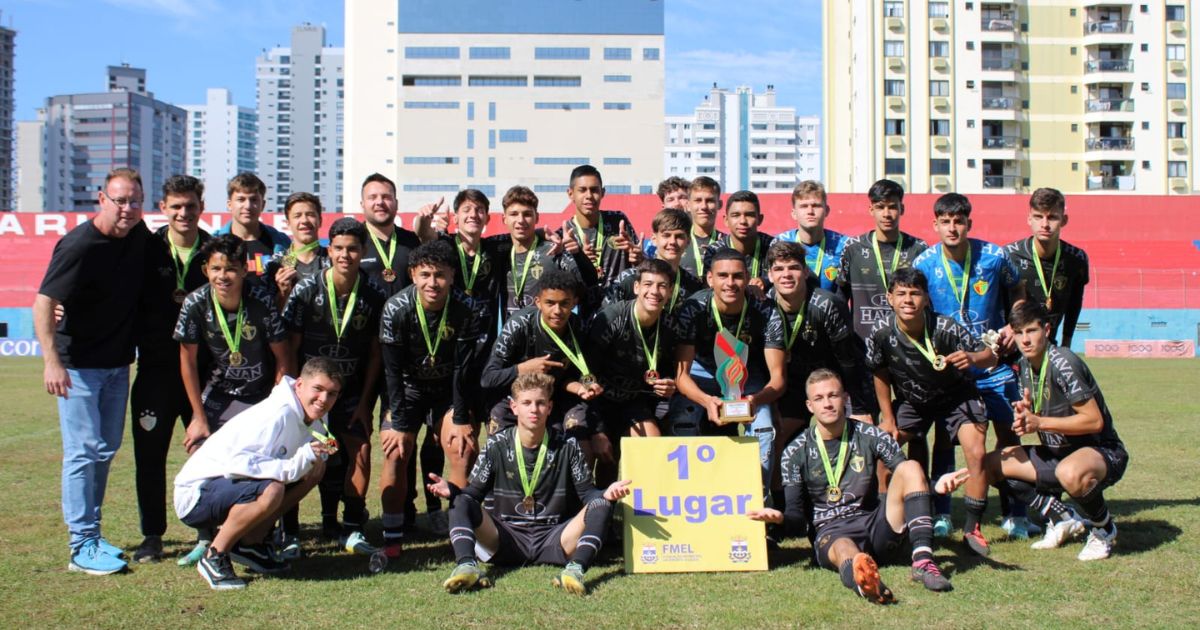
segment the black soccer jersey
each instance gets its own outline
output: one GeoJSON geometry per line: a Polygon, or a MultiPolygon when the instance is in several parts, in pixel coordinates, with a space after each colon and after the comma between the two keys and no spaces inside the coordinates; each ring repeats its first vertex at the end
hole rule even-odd
{"type": "MultiPolygon", "coordinates": [[[[146,242],[145,261],[146,276],[141,296],[138,316],[137,341],[139,364],[143,366],[151,365],[177,373],[179,369],[179,347],[172,337],[182,304],[175,299],[178,275],[184,268],[185,262],[177,257],[167,240],[168,228],[164,225],[146,242]]],[[[207,232],[200,230],[194,245],[192,260],[183,279],[185,295],[207,283],[198,254],[199,250],[211,237],[207,232]]]]}
{"type": "Polygon", "coordinates": [[[649,369],[657,372],[661,378],[675,378],[674,336],[669,323],[661,316],[656,325],[641,328],[633,313],[634,301],[622,301],[603,307],[588,324],[588,344],[591,348],[602,349],[603,355],[597,353],[589,364],[594,369],[605,389],[603,397],[611,401],[626,401],[640,394],[653,395],[652,387],[645,382],[645,374],[649,369]],[[649,365],[645,348],[657,359],[653,365],[649,365]],[[638,326],[641,331],[640,337],[634,326],[638,326]]]}
{"type": "MultiPolygon", "coordinates": [[[[673,289],[666,308],[668,313],[675,313],[687,298],[706,287],[704,283],[692,273],[681,267],[676,272],[676,282],[677,292],[673,289]]],[[[607,288],[604,301],[605,305],[627,300],[635,299],[634,287],[638,273],[636,268],[631,268],[626,270],[607,288]]]]}
{"type": "Polygon", "coordinates": [[[1066,316],[1073,310],[1076,318],[1082,303],[1085,285],[1090,281],[1088,256],[1085,251],[1065,241],[1060,241],[1061,251],[1058,269],[1054,264],[1054,252],[1047,258],[1039,258],[1044,276],[1052,288],[1048,294],[1033,260],[1035,255],[1033,236],[1008,244],[1005,249],[1009,257],[1017,267],[1028,298],[1046,306],[1050,313],[1052,338],[1056,338],[1066,316]]]}
{"type": "Polygon", "coordinates": [[[491,497],[489,512],[495,518],[514,526],[537,526],[556,525],[572,518],[589,502],[603,496],[603,492],[593,486],[591,471],[575,439],[566,437],[563,433],[547,428],[549,435],[542,471],[535,482],[532,478],[539,448],[526,449],[519,444],[516,427],[510,427],[493,435],[478,458],[471,473],[469,484],[461,491],[482,504],[485,498],[491,497]],[[521,481],[515,450],[520,450],[527,475],[533,483],[534,510],[530,514],[522,504],[525,494],[521,481]]]}
{"type": "MultiPolygon", "coordinates": [[[[585,243],[591,244],[595,249],[593,256],[600,256],[599,264],[591,261],[597,274],[595,281],[587,283],[585,294],[580,301],[580,312],[586,314],[594,313],[602,304],[605,288],[615,280],[629,265],[627,252],[614,246],[612,241],[620,234],[621,226],[624,225],[624,232],[631,238],[636,238],[633,226],[624,213],[619,211],[601,210],[603,234],[597,239],[597,227],[579,229],[573,217],[567,222],[567,226],[581,246],[585,243]]],[[[563,236],[561,227],[557,232],[563,236]]]]}
{"type": "MultiPolygon", "coordinates": [[[[542,327],[540,312],[536,307],[528,307],[516,312],[505,324],[483,369],[482,386],[505,396],[518,374],[517,365],[527,360],[549,355],[550,359],[564,364],[563,368],[556,368],[548,372],[556,380],[556,392],[563,390],[566,384],[579,379],[582,375],[580,371],[566,356],[560,348],[542,327]]],[[[568,322],[569,331],[558,336],[574,352],[578,350],[584,353],[589,369],[594,371],[598,364],[587,350],[587,339],[583,333],[579,318],[572,313],[568,322]],[[572,334],[579,344],[579,348],[572,348],[572,334]]]]}
{"type": "Polygon", "coordinates": [[[420,245],[420,238],[415,233],[396,225],[390,239],[378,239],[382,252],[375,246],[375,239],[371,238],[370,228],[364,224],[369,234],[364,246],[363,256],[360,262],[360,268],[370,276],[389,298],[411,284],[408,271],[408,260],[410,253],[420,245]],[[386,259],[392,241],[395,241],[395,248],[390,267],[394,279],[389,283],[385,275],[386,259]]]}
{"type": "MultiPolygon", "coordinates": [[[[1082,447],[1091,446],[1115,447],[1123,445],[1113,426],[1113,418],[1096,381],[1085,362],[1067,348],[1051,345],[1045,350],[1049,354],[1048,367],[1049,372],[1045,379],[1041,405],[1036,415],[1051,417],[1066,417],[1076,414],[1072,406],[1094,398],[1103,418],[1103,427],[1099,432],[1085,435],[1065,435],[1055,432],[1039,431],[1039,437],[1043,445],[1052,449],[1061,458],[1082,447]]],[[[1033,373],[1028,359],[1022,356],[1019,362],[1020,388],[1031,392],[1035,401],[1039,375],[1033,373]]]]}
{"type": "MultiPolygon", "coordinates": [[[[354,306],[340,338],[335,328],[325,273],[317,273],[300,280],[293,290],[284,308],[282,318],[288,331],[302,336],[299,352],[299,365],[314,357],[327,357],[336,363],[344,378],[339,405],[344,401],[357,405],[372,344],[376,341],[385,298],[382,290],[365,274],[361,273],[354,306]]],[[[346,318],[349,295],[337,297],[338,325],[346,318]]]]}
{"type": "Polygon", "coordinates": [[[703,261],[708,250],[713,242],[727,236],[726,234],[715,229],[710,237],[701,237],[692,232],[691,240],[685,248],[681,261],[681,266],[703,281],[707,268],[703,268],[703,261]],[[700,256],[699,261],[696,256],[698,251],[700,256]]]}
{"type": "Polygon", "coordinates": [[[424,335],[419,318],[416,289],[413,285],[388,299],[384,306],[379,331],[388,399],[392,411],[396,412],[404,399],[404,390],[415,390],[434,396],[443,395],[447,390],[451,393],[454,424],[469,424],[469,402],[466,392],[475,390],[464,378],[471,363],[479,334],[478,322],[468,305],[451,294],[441,312],[426,311],[424,335]],[[426,345],[426,333],[431,344],[437,344],[436,353],[431,356],[426,345]],[[443,314],[446,318],[444,328],[439,336],[443,314]]]}
{"type": "MultiPolygon", "coordinates": [[[[304,279],[320,273],[330,267],[331,263],[326,248],[318,245],[315,251],[315,256],[310,262],[304,262],[297,259],[294,265],[297,273],[296,282],[293,286],[293,290],[298,283],[304,279]]],[[[278,293],[278,287],[275,278],[276,273],[282,268],[289,249],[273,254],[267,263],[263,278],[265,282],[273,293],[278,293]]]]}
{"type": "MultiPolygon", "coordinates": [[[[879,499],[876,462],[882,461],[887,468],[894,471],[905,459],[898,443],[885,431],[858,421],[847,420],[847,460],[840,481],[836,485],[841,491],[840,501],[830,501],[829,490],[831,486],[815,440],[820,439],[815,425],[803,431],[787,445],[781,456],[781,477],[788,499],[786,512],[790,515],[800,514],[816,528],[819,537],[821,528],[842,519],[852,518],[869,514],[877,508],[879,499]]],[[[824,441],[831,468],[837,470],[841,444],[840,435],[837,439],[824,441]]]]}
{"type": "MultiPolygon", "coordinates": [[[[735,315],[721,314],[721,325],[749,346],[748,367],[750,374],[745,383],[757,382],[765,384],[770,378],[763,353],[764,348],[783,349],[782,327],[769,328],[767,324],[771,316],[768,304],[745,296],[745,316],[739,331],[740,314],[735,315]]],[[[689,345],[695,348],[695,361],[711,374],[715,374],[716,364],[714,344],[719,329],[713,314],[713,289],[704,289],[690,297],[679,310],[676,319],[677,345],[689,345]]]]}
{"type": "MultiPolygon", "coordinates": [[[[874,255],[874,231],[848,239],[844,248],[837,280],[850,299],[854,330],[862,338],[869,336],[875,323],[892,313],[886,299],[887,289],[887,279],[880,277],[879,267],[880,263],[874,255]]],[[[896,269],[910,266],[917,256],[927,248],[927,244],[922,240],[901,231],[902,245],[896,269]]],[[[878,242],[884,273],[889,279],[894,271],[892,263],[896,250],[896,243],[878,242]]]]}
{"type": "MultiPolygon", "coordinates": [[[[756,237],[757,244],[752,246],[750,251],[746,252],[744,256],[748,279],[759,277],[769,289],[771,285],[768,277],[769,267],[767,263],[767,252],[775,237],[758,231],[756,237]]],[[[728,248],[733,248],[731,241],[732,237],[728,234],[722,234],[711,244],[711,249],[728,248]]]]}
{"type": "Polygon", "coordinates": [[[458,250],[458,239],[454,234],[440,233],[437,237],[455,249],[455,275],[454,286],[460,298],[470,306],[476,317],[481,323],[480,328],[487,331],[495,320],[503,286],[506,264],[500,255],[500,242],[496,239],[482,239],[480,245],[475,254],[468,254],[464,248],[460,257],[458,250]],[[470,290],[466,289],[468,275],[473,277],[470,290]]]}
{"type": "MultiPolygon", "coordinates": [[[[887,369],[898,398],[920,405],[950,403],[976,396],[975,382],[969,374],[949,365],[939,372],[905,334],[899,330],[892,313],[877,322],[866,340],[867,351],[866,362],[867,368],[873,371],[883,368],[887,369]]],[[[957,351],[977,352],[983,350],[984,344],[957,321],[927,311],[925,316],[930,339],[935,354],[945,356],[957,351]]],[[[924,345],[924,336],[915,338],[916,342],[924,345]]]]}
{"type": "Polygon", "coordinates": [[[539,231],[533,251],[515,252],[511,236],[506,234],[497,235],[485,238],[486,247],[494,248],[503,270],[503,278],[501,290],[503,294],[504,314],[506,320],[519,310],[532,305],[537,293],[537,282],[545,268],[556,268],[572,273],[585,287],[595,282],[595,269],[581,250],[573,256],[564,252],[554,255],[549,254],[555,244],[544,239],[539,231]]]}
{"type": "Polygon", "coordinates": [[[181,308],[174,335],[175,340],[182,343],[197,344],[206,349],[211,357],[209,377],[202,382],[204,389],[203,396],[206,400],[210,393],[221,393],[243,400],[260,400],[268,395],[273,386],[276,367],[270,344],[286,340],[286,332],[272,296],[262,287],[244,284],[242,293],[243,325],[239,332],[237,325],[237,311],[230,312],[220,309],[232,337],[241,339],[238,350],[243,357],[241,365],[233,366],[230,362],[231,351],[216,317],[211,285],[205,285],[189,294],[181,308]]]}

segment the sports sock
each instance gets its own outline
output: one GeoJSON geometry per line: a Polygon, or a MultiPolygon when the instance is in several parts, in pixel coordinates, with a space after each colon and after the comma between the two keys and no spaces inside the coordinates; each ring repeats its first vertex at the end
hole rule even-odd
{"type": "Polygon", "coordinates": [[[343,523],[347,532],[356,531],[361,531],[364,525],[366,508],[365,498],[361,497],[353,497],[348,495],[343,497],[344,508],[343,513],[343,523]]]}
{"type": "Polygon", "coordinates": [[[398,544],[402,542],[404,537],[404,533],[405,517],[404,513],[390,513],[384,512],[382,516],[383,532],[385,545],[390,544],[398,544]]]}
{"type": "Polygon", "coordinates": [[[914,562],[933,558],[932,549],[933,532],[932,521],[930,514],[930,492],[923,491],[911,493],[903,497],[905,519],[909,538],[912,545],[912,558],[914,562]]]}
{"type": "Polygon", "coordinates": [[[839,574],[843,585],[858,594],[858,589],[857,584],[854,579],[853,563],[852,559],[847,559],[839,566],[839,574]]]}
{"type": "Polygon", "coordinates": [[[200,528],[196,530],[197,532],[197,543],[201,542],[210,543],[214,540],[216,531],[212,528],[200,528]]]}
{"type": "Polygon", "coordinates": [[[336,521],[337,509],[342,497],[345,483],[346,463],[341,451],[327,460],[325,472],[318,486],[323,522],[336,521]]]}
{"type": "MultiPolygon", "coordinates": [[[[445,458],[443,449],[432,441],[427,439],[423,442],[419,452],[420,466],[424,477],[427,478],[430,471],[442,475],[445,464],[445,458]]],[[[441,500],[427,490],[424,483],[418,483],[424,495],[427,511],[434,512],[441,510],[441,500]]]]}
{"type": "Polygon", "coordinates": [[[601,497],[593,500],[585,506],[584,523],[584,530],[578,541],[574,552],[570,561],[577,563],[586,571],[603,543],[603,538],[612,510],[612,504],[608,501],[601,497]]]}
{"type": "MultiPolygon", "coordinates": [[[[932,453],[931,472],[930,478],[936,481],[941,475],[955,471],[955,453],[953,448],[947,449],[935,448],[932,453]]],[[[932,496],[934,514],[951,514],[951,498],[950,494],[943,495],[935,494],[932,496]]]]}
{"type": "Polygon", "coordinates": [[[1038,493],[1034,485],[1022,480],[1012,479],[1007,479],[1005,483],[1012,497],[1017,501],[1030,507],[1045,520],[1060,522],[1068,519],[1070,515],[1067,506],[1053,496],[1038,493]]]}
{"type": "Polygon", "coordinates": [[[479,503],[474,499],[468,496],[460,494],[451,501],[448,518],[449,524],[449,534],[451,545],[458,563],[475,563],[476,559],[475,552],[476,539],[474,530],[482,523],[482,512],[479,503]]]}
{"type": "Polygon", "coordinates": [[[1104,497],[1101,484],[1095,483],[1091,489],[1081,495],[1074,498],[1080,509],[1081,514],[1092,523],[1094,527],[1107,530],[1111,519],[1104,497]]]}
{"type": "Polygon", "coordinates": [[[986,494],[984,498],[965,497],[966,517],[964,522],[963,531],[968,532],[974,531],[981,521],[987,505],[986,494]]]}
{"type": "Polygon", "coordinates": [[[283,531],[286,536],[298,537],[299,533],[299,508],[296,506],[283,514],[282,521],[283,531]]]}

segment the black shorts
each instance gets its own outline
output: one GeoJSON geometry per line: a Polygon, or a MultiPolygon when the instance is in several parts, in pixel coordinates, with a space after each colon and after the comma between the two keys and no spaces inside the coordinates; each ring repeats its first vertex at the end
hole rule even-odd
{"type": "Polygon", "coordinates": [[[356,397],[347,401],[339,398],[338,403],[328,414],[327,427],[334,437],[341,441],[345,436],[353,436],[362,441],[367,441],[369,437],[368,430],[359,422],[350,422],[360,400],[356,397]]]}
{"type": "Polygon", "coordinates": [[[482,561],[500,565],[517,566],[536,564],[544,564],[562,566],[569,562],[561,543],[561,536],[569,521],[554,525],[529,526],[525,525],[517,526],[492,518],[499,534],[498,550],[487,550],[477,543],[477,553],[482,561]]]}
{"type": "Polygon", "coordinates": [[[806,404],[806,395],[804,389],[799,388],[788,387],[776,403],[779,410],[779,418],[800,419],[805,421],[809,421],[812,415],[806,404]]]}
{"type": "Polygon", "coordinates": [[[1101,488],[1107,488],[1118,482],[1124,476],[1130,456],[1121,444],[1079,447],[1068,451],[1052,448],[1042,445],[1022,446],[1036,471],[1037,482],[1036,486],[1040,493],[1055,494],[1065,491],[1060,484],[1056,475],[1056,469],[1060,462],[1072,453],[1082,448],[1091,448],[1097,451],[1105,461],[1107,470],[1104,478],[1100,483],[1101,488]]]}
{"type": "Polygon", "coordinates": [[[598,406],[597,414],[608,433],[613,434],[625,435],[630,428],[641,422],[652,421],[661,425],[662,420],[666,415],[670,400],[651,395],[636,395],[631,399],[619,401],[603,399],[598,406]]]}
{"type": "Polygon", "coordinates": [[[842,538],[848,538],[860,549],[879,561],[899,547],[906,535],[902,532],[898,533],[893,530],[886,516],[886,495],[880,494],[878,507],[872,512],[846,518],[840,518],[823,525],[817,529],[813,548],[820,566],[828,569],[839,570],[829,559],[829,551],[835,541],[842,538]]]}
{"type": "Polygon", "coordinates": [[[904,401],[900,403],[896,413],[897,429],[913,435],[924,435],[935,422],[947,430],[953,444],[958,445],[958,433],[961,427],[968,423],[986,425],[988,416],[986,408],[982,400],[977,395],[956,403],[925,405],[919,405],[904,401]]]}
{"type": "MultiPolygon", "coordinates": [[[[589,438],[592,433],[589,414],[591,413],[588,403],[581,401],[576,397],[570,397],[564,400],[568,402],[575,400],[575,404],[561,410],[557,404],[553,407],[547,422],[548,427],[554,428],[565,433],[570,437],[581,439],[589,438]]],[[[511,412],[510,398],[505,398],[493,406],[489,413],[487,429],[489,436],[497,433],[516,424],[516,416],[511,412]]]]}
{"type": "Polygon", "coordinates": [[[195,529],[213,529],[222,525],[234,505],[254,502],[273,481],[268,479],[258,479],[217,477],[208,480],[201,486],[199,499],[190,511],[180,519],[183,523],[195,529]]]}
{"type": "Polygon", "coordinates": [[[202,401],[210,432],[215,432],[228,421],[243,411],[251,407],[267,397],[237,397],[221,392],[212,391],[202,401]]]}
{"type": "Polygon", "coordinates": [[[381,420],[381,430],[395,430],[408,433],[417,433],[423,424],[431,426],[443,417],[452,405],[452,395],[450,391],[425,390],[409,387],[405,387],[398,402],[392,406],[397,410],[385,412],[381,420]]]}

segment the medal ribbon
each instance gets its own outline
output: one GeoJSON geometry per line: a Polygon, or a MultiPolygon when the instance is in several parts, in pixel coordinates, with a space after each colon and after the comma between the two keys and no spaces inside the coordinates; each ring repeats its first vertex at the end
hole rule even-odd
{"type": "Polygon", "coordinates": [[[945,245],[942,246],[940,252],[942,265],[955,297],[959,302],[960,311],[967,306],[967,295],[971,266],[972,257],[970,243],[968,242],[967,252],[963,266],[962,283],[961,291],[959,288],[946,256],[945,251],[945,245]]]}
{"type": "Polygon", "coordinates": [[[760,262],[760,256],[762,240],[756,237],[756,243],[753,255],[751,269],[751,278],[759,278],[760,262]]]}
{"type": "MultiPolygon", "coordinates": [[[[883,265],[880,249],[876,237],[876,233],[872,231],[872,245],[881,281],[886,289],[888,281],[883,265]]],[[[903,233],[899,233],[892,261],[891,271],[894,273],[899,263],[903,244],[903,233]]]]}
{"type": "Polygon", "coordinates": [[[697,274],[700,278],[704,278],[704,266],[701,249],[700,249],[694,227],[692,228],[690,241],[693,254],[696,264],[697,274]]]}
{"type": "Polygon", "coordinates": [[[291,248],[288,254],[294,258],[296,258],[300,255],[315,250],[319,245],[319,239],[312,242],[297,249],[294,242],[292,243],[291,248]]]}
{"type": "MultiPolygon", "coordinates": [[[[710,304],[714,320],[717,325],[719,330],[726,330],[721,320],[719,311],[717,307],[715,293],[710,302],[710,304]]],[[[737,327],[734,336],[739,338],[744,320],[746,311],[749,307],[749,304],[743,303],[743,308],[739,316],[737,327]]]]}
{"type": "Polygon", "coordinates": [[[368,233],[384,265],[385,269],[391,270],[395,252],[397,239],[393,237],[389,241],[388,251],[385,258],[383,248],[373,231],[367,229],[368,233]]]}
{"type": "Polygon", "coordinates": [[[443,308],[437,330],[435,335],[436,339],[431,341],[429,334],[425,311],[419,296],[414,294],[414,298],[420,326],[426,348],[430,357],[435,357],[440,346],[446,326],[446,316],[449,309],[449,300],[443,308]]]}
{"type": "MultiPolygon", "coordinates": [[[[604,236],[604,223],[602,212],[598,214],[598,219],[596,231],[596,242],[594,246],[596,253],[593,263],[596,268],[600,270],[602,256],[606,240],[604,236]]],[[[572,223],[575,232],[581,244],[586,240],[586,236],[583,230],[573,218],[572,223]]]]}
{"type": "Polygon", "coordinates": [[[820,281],[823,276],[823,271],[822,266],[826,243],[826,237],[823,231],[822,241],[818,245],[818,253],[814,269],[817,275],[818,281],[820,281]]]}
{"type": "Polygon", "coordinates": [[[571,335],[572,346],[575,348],[573,352],[563,341],[550,327],[546,325],[545,321],[539,316],[539,323],[546,334],[554,341],[557,346],[564,354],[569,361],[579,370],[581,375],[586,375],[590,374],[585,358],[582,353],[573,331],[568,324],[568,329],[571,335]]]}
{"type": "Polygon", "coordinates": [[[193,245],[186,260],[181,268],[179,263],[182,259],[179,250],[168,235],[166,239],[170,247],[172,254],[172,261],[176,269],[177,289],[184,291],[185,281],[190,265],[195,257],[199,248],[198,238],[193,245]]]}
{"type": "Polygon", "coordinates": [[[631,305],[631,319],[637,335],[640,339],[647,362],[647,370],[657,370],[657,355],[659,347],[659,335],[661,320],[661,315],[657,320],[655,326],[655,334],[654,349],[652,353],[647,345],[638,319],[636,315],[636,304],[631,305]]]}
{"type": "Polygon", "coordinates": [[[351,319],[356,302],[361,275],[357,276],[347,301],[346,310],[339,320],[339,316],[333,277],[333,268],[326,271],[325,278],[332,317],[333,328],[339,343],[348,324],[351,319]]]}
{"type": "Polygon", "coordinates": [[[211,290],[210,294],[213,302],[215,316],[231,353],[239,353],[241,338],[241,332],[244,322],[244,313],[243,304],[240,298],[237,312],[236,325],[237,334],[236,338],[231,334],[222,308],[218,300],[217,294],[215,290],[211,290]]]}
{"type": "Polygon", "coordinates": [[[519,299],[522,294],[524,285],[525,285],[533,254],[539,245],[539,239],[535,236],[533,246],[526,252],[524,264],[518,280],[516,272],[515,260],[516,250],[514,246],[510,251],[510,265],[514,280],[514,287],[515,291],[514,302],[518,304],[520,303],[519,299]]]}
{"type": "Polygon", "coordinates": [[[548,438],[548,431],[543,434],[531,480],[526,468],[522,448],[519,439],[514,431],[514,458],[518,469],[523,491],[525,497],[533,497],[533,491],[540,476],[547,452],[548,438]]]}
{"type": "Polygon", "coordinates": [[[813,437],[818,449],[827,478],[829,488],[838,487],[845,470],[849,443],[847,437],[850,420],[846,419],[844,423],[836,471],[832,466],[823,440],[813,426],[813,437]]]}
{"type": "Polygon", "coordinates": [[[675,281],[672,293],[672,297],[667,310],[669,312],[673,312],[676,306],[680,290],[681,276],[681,270],[676,268],[675,281]]]}
{"type": "Polygon", "coordinates": [[[785,337],[785,350],[790,351],[797,337],[806,314],[807,300],[802,303],[799,311],[798,316],[791,328],[791,333],[789,337],[786,325],[786,316],[782,308],[777,305],[779,312],[785,323],[784,333],[785,337]]]}
{"type": "MultiPolygon", "coordinates": [[[[1033,396],[1033,412],[1036,414],[1041,414],[1044,401],[1043,395],[1048,366],[1049,352],[1047,347],[1044,351],[1044,355],[1037,383],[1037,388],[1033,396]]],[[[1032,372],[1030,376],[1030,382],[1033,382],[1032,372]]],[[[1029,369],[1032,371],[1032,365],[1029,369]]]]}
{"type": "Polygon", "coordinates": [[[468,273],[465,250],[460,239],[457,235],[455,241],[457,251],[463,275],[464,286],[467,293],[471,293],[478,274],[482,253],[481,249],[482,243],[476,252],[471,270],[468,273]]]}
{"type": "MultiPolygon", "coordinates": [[[[927,327],[924,332],[924,337],[925,343],[922,345],[906,333],[901,330],[902,333],[923,356],[929,361],[931,365],[936,365],[936,354],[927,327]]],[[[897,329],[899,330],[898,324],[897,329]]]]}
{"type": "Polygon", "coordinates": [[[1052,284],[1059,264],[1062,248],[1061,241],[1056,250],[1053,265],[1050,276],[1050,281],[1048,284],[1044,273],[1040,258],[1036,250],[1036,246],[1031,237],[1030,248],[1035,268],[1042,285],[1045,296],[1048,302],[1051,298],[1052,288],[1052,284]]]}

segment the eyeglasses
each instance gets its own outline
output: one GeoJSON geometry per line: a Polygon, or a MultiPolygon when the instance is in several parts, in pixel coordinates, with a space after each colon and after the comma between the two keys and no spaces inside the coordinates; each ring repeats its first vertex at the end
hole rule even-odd
{"type": "Polygon", "coordinates": [[[119,207],[142,208],[144,201],[143,199],[129,198],[113,198],[106,192],[101,192],[112,203],[119,207]]]}

